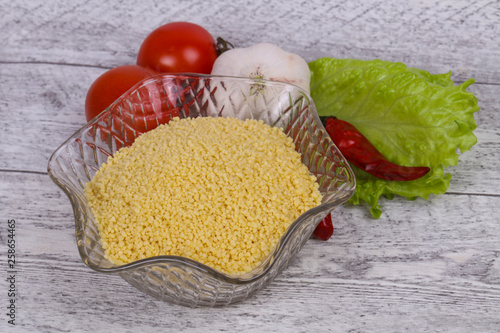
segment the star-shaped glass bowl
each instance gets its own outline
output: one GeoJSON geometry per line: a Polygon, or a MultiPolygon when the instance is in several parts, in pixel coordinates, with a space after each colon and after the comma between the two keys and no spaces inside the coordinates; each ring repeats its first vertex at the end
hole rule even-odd
{"type": "Polygon", "coordinates": [[[132,88],[98,116],[85,125],[55,150],[48,163],[48,171],[51,178],[67,195],[73,208],[78,249],[84,263],[96,271],[109,274],[117,274],[136,288],[158,299],[187,306],[220,306],[244,300],[264,287],[276,277],[303,246],[311,236],[318,223],[331,211],[348,200],[355,191],[355,178],[347,162],[327,134],[318,116],[312,98],[305,92],[292,84],[256,79],[217,76],[180,74],[176,75],[164,74],[144,80],[132,88]],[[120,148],[131,145],[138,136],[167,122],[174,117],[230,117],[261,120],[270,126],[282,128],[287,135],[293,139],[297,151],[301,153],[302,161],[317,178],[323,198],[321,205],[307,211],[291,224],[269,256],[256,268],[250,272],[239,275],[229,275],[188,258],[166,255],[147,258],[123,265],[117,265],[106,259],[97,226],[83,190],[102,164],[120,148]]]}

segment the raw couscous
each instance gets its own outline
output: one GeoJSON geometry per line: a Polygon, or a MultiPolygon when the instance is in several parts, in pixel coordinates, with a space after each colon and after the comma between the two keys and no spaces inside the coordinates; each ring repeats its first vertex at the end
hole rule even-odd
{"type": "Polygon", "coordinates": [[[172,121],[140,136],[132,146],[121,149],[102,166],[85,188],[85,193],[97,222],[106,257],[118,265],[157,255],[176,255],[190,258],[227,273],[238,274],[252,270],[267,256],[290,224],[306,211],[320,204],[322,198],[315,178],[301,161],[301,155],[295,151],[293,141],[279,128],[273,128],[261,121],[224,118],[199,117],[172,121]]]}

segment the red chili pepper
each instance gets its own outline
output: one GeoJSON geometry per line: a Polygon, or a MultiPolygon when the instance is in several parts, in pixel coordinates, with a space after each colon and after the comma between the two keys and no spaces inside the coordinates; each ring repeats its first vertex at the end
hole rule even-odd
{"type": "Polygon", "coordinates": [[[417,179],[427,174],[431,169],[427,167],[411,167],[398,165],[389,161],[351,124],[347,122],[330,116],[326,121],[326,128],[327,132],[335,144],[347,160],[359,168],[379,178],[396,181],[409,181],[417,179]]]}
{"type": "Polygon", "coordinates": [[[314,231],[313,234],[315,237],[321,240],[328,240],[332,235],[334,231],[333,225],[332,222],[331,214],[329,213],[318,225],[314,231]]]}

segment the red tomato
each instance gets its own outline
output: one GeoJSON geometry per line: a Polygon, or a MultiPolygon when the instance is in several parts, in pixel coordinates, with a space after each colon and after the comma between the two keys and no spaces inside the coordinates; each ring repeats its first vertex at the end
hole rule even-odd
{"type": "Polygon", "coordinates": [[[137,61],[137,65],[149,68],[160,73],[193,73],[210,74],[214,63],[217,57],[216,44],[214,39],[207,30],[200,26],[189,22],[173,22],[162,26],[153,31],[143,42],[138,53],[137,61]]]}
{"type": "Polygon", "coordinates": [[[96,79],[89,89],[87,93],[85,104],[85,111],[87,122],[99,114],[123,94],[137,83],[148,77],[152,76],[155,73],[148,69],[134,65],[122,65],[109,70],[96,79]]]}

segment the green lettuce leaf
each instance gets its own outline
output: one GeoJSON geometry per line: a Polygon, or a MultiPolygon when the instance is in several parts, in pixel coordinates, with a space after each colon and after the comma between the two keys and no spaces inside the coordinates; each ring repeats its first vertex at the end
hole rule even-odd
{"type": "Polygon", "coordinates": [[[446,167],[458,164],[458,156],[457,147],[462,153],[468,150],[478,141],[473,132],[476,127],[474,113],[479,110],[477,98],[465,89],[475,82],[472,78],[457,86],[450,78],[451,73],[433,75],[426,71],[414,68],[409,68],[404,64],[378,60],[365,60],[322,58],[309,63],[311,74],[311,95],[320,116],[335,116],[352,124],[390,161],[404,166],[427,166],[432,169],[425,177],[412,181],[389,181],[377,178],[352,165],[357,181],[356,191],[350,202],[358,205],[362,200],[371,206],[370,212],[376,219],[381,216],[382,210],[378,203],[381,196],[392,199],[395,194],[412,200],[418,197],[427,199],[430,194],[442,194],[448,190],[451,178],[451,174],[445,172],[446,167]]]}

